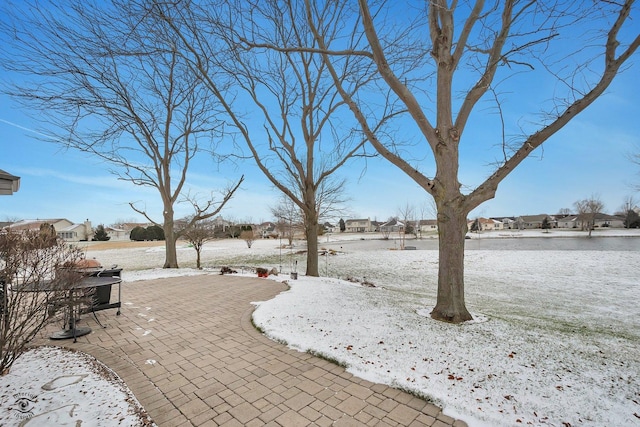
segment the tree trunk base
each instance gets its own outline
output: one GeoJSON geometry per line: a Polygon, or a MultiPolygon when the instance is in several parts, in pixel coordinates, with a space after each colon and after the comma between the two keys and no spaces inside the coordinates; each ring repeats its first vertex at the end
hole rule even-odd
{"type": "Polygon", "coordinates": [[[435,307],[430,314],[431,318],[435,320],[442,321],[449,323],[461,323],[467,321],[473,320],[473,318],[469,312],[465,309],[461,310],[452,310],[442,309],[435,307]]]}

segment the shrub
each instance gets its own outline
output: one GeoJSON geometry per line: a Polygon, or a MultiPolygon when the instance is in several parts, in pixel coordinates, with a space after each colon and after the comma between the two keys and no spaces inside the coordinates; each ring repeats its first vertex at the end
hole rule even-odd
{"type": "Polygon", "coordinates": [[[165,236],[163,228],[157,225],[154,225],[147,227],[146,232],[147,234],[146,233],[147,240],[165,240],[165,236]]]}
{"type": "Polygon", "coordinates": [[[141,226],[137,226],[131,230],[130,236],[130,240],[137,241],[142,241],[147,240],[147,230],[141,226]]]}
{"type": "Polygon", "coordinates": [[[66,297],[68,288],[82,278],[69,270],[67,266],[74,265],[83,255],[82,251],[76,247],[68,245],[61,239],[53,239],[38,231],[21,233],[3,232],[0,236],[0,376],[8,373],[12,365],[25,350],[30,341],[53,320],[59,305],[54,305],[51,301],[62,301],[66,297]],[[45,283],[47,287],[38,287],[38,293],[29,290],[45,283]]]}
{"type": "Polygon", "coordinates": [[[244,240],[250,249],[255,239],[255,236],[253,231],[249,229],[250,230],[243,230],[240,234],[240,238],[244,240]]]}

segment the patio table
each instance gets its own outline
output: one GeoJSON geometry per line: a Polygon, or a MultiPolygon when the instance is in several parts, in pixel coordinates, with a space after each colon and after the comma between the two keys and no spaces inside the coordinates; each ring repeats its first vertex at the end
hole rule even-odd
{"type": "MultiPolygon", "coordinates": [[[[64,300],[59,302],[64,306],[67,311],[68,321],[65,328],[52,334],[49,339],[56,340],[68,339],[73,338],[75,343],[77,338],[91,333],[91,328],[84,326],[77,326],[77,321],[76,317],[80,312],[81,305],[87,301],[85,294],[86,289],[95,288],[97,293],[97,290],[103,287],[110,287],[118,283],[118,302],[110,304],[109,308],[118,308],[118,314],[119,314],[121,291],[120,292],[121,278],[118,276],[84,276],[78,281],[63,289],[68,293],[64,300]]],[[[22,291],[39,292],[58,290],[51,287],[51,281],[43,281],[45,282],[33,283],[20,286],[17,290],[22,291]]]]}

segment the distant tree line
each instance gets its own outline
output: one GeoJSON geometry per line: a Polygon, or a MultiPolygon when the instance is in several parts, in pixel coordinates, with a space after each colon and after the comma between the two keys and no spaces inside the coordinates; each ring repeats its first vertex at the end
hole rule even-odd
{"type": "Polygon", "coordinates": [[[163,228],[157,225],[151,225],[146,228],[139,226],[132,229],[130,235],[130,240],[137,241],[154,241],[152,240],[164,241],[165,237],[163,228]]]}

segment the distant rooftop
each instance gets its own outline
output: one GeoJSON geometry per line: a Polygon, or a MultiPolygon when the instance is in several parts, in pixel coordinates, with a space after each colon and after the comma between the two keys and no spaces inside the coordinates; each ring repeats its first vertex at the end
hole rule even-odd
{"type": "Polygon", "coordinates": [[[0,195],[11,195],[19,190],[20,186],[20,177],[15,176],[10,174],[5,171],[0,169],[0,195]]]}

